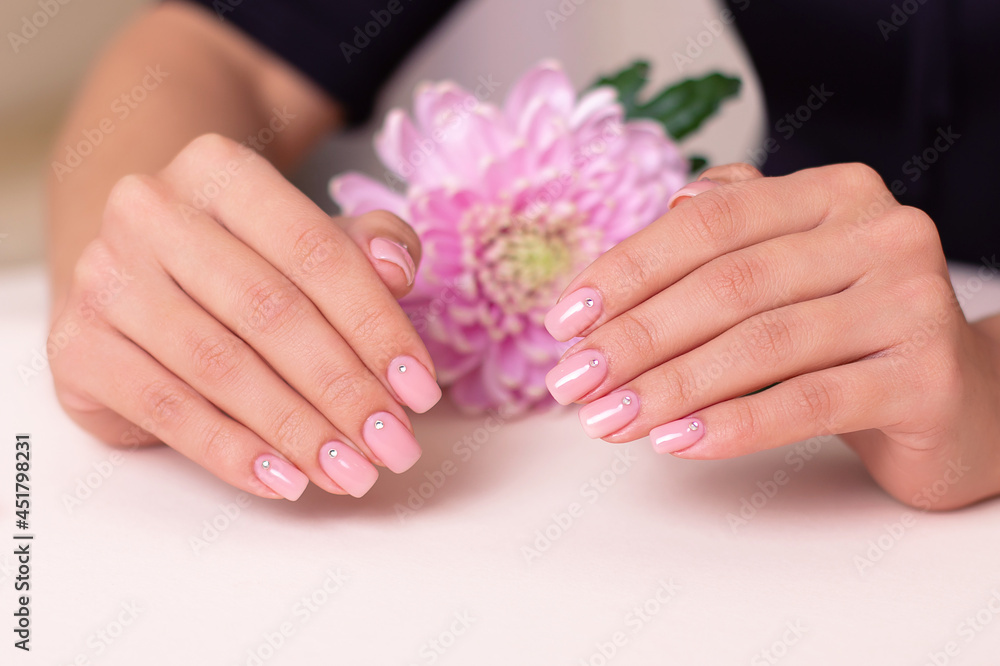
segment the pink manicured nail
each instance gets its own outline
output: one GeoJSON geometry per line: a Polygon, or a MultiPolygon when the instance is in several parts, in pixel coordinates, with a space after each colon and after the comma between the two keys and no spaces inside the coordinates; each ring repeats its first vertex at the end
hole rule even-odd
{"type": "Polygon", "coordinates": [[[566,296],[545,315],[544,322],[545,327],[556,340],[563,341],[568,340],[578,335],[597,320],[601,313],[601,300],[599,294],[592,288],[581,288],[566,296]]]}
{"type": "Polygon", "coordinates": [[[701,439],[705,430],[704,425],[698,418],[688,418],[675,421],[653,428],[649,434],[654,450],[658,453],[675,453],[691,446],[701,439]]]}
{"type": "Polygon", "coordinates": [[[389,262],[399,267],[403,272],[406,278],[406,282],[407,286],[412,285],[415,278],[416,268],[411,256],[405,248],[398,243],[382,238],[373,238],[370,243],[370,250],[372,255],[377,259],[389,262]]]}
{"type": "Polygon", "coordinates": [[[668,201],[668,208],[672,208],[679,203],[681,199],[693,197],[701,193],[717,187],[720,184],[708,179],[703,179],[686,185],[675,192],[668,201]]]}
{"type": "Polygon", "coordinates": [[[366,419],[363,429],[364,441],[392,472],[401,473],[412,467],[421,456],[421,449],[416,440],[406,427],[394,416],[387,412],[377,412],[366,419]]]}
{"type": "Polygon", "coordinates": [[[549,391],[560,404],[567,405],[577,400],[597,387],[605,379],[607,372],[607,362],[601,353],[595,350],[586,350],[574,354],[564,359],[547,373],[545,380],[549,391]]]}
{"type": "Polygon", "coordinates": [[[388,381],[392,388],[408,407],[418,413],[424,413],[433,407],[442,397],[442,391],[428,370],[412,356],[398,356],[390,362],[388,370],[388,381]]]}
{"type": "Polygon", "coordinates": [[[276,456],[264,454],[258,457],[254,464],[254,472],[258,479],[269,488],[283,497],[291,501],[295,501],[301,496],[308,484],[308,478],[292,464],[276,456]]]}
{"type": "Polygon", "coordinates": [[[336,483],[354,497],[363,497],[374,484],[378,477],[378,471],[364,456],[351,447],[339,441],[333,441],[321,447],[319,454],[319,462],[325,473],[336,483]]]}
{"type": "Polygon", "coordinates": [[[584,430],[589,437],[596,439],[602,438],[623,428],[635,418],[639,410],[639,398],[632,390],[624,390],[611,393],[581,408],[579,414],[580,419],[584,430]]]}

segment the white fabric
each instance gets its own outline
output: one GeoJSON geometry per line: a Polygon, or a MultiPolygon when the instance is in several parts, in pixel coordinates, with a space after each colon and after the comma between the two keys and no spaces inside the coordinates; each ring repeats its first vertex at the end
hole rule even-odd
{"type": "MultiPolygon", "coordinates": [[[[494,422],[458,416],[446,404],[413,421],[427,453],[414,469],[399,477],[386,473],[365,499],[332,497],[311,487],[298,503],[247,498],[166,447],[116,453],[81,431],[60,411],[46,371],[23,382],[17,367],[30,367],[33,350],[42,350],[46,325],[45,282],[41,267],[0,272],[0,375],[3,451],[0,457],[0,539],[13,544],[14,434],[27,431],[32,437],[32,654],[14,650],[11,629],[3,631],[2,664],[101,665],[542,664],[993,664],[1000,653],[1000,501],[944,515],[915,512],[886,497],[842,443],[829,441],[809,461],[792,447],[725,462],[689,462],[653,454],[645,440],[619,447],[586,439],[572,410],[531,417],[488,431],[494,422]],[[734,530],[727,515],[739,513],[743,500],[761,505],[747,523],[734,530]],[[421,489],[430,497],[402,520],[396,508],[421,489]],[[783,486],[768,486],[778,470],[788,475],[783,486]],[[547,547],[529,561],[524,548],[547,547]]],[[[0,547],[0,607],[11,628],[15,594],[12,545],[0,547]]],[[[991,280],[966,305],[978,313],[1000,310],[1000,280],[991,280]]],[[[976,276],[962,270],[955,284],[976,276]]]]}

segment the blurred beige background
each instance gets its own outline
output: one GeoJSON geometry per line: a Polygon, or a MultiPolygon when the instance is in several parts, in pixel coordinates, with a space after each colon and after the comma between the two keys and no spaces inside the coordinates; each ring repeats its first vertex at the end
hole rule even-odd
{"type": "MultiPolygon", "coordinates": [[[[741,99],[724,107],[722,115],[684,145],[687,152],[705,152],[715,164],[743,159],[762,131],[762,110],[758,87],[733,26],[719,22],[721,8],[710,0],[664,2],[659,0],[467,0],[401,68],[386,89],[374,123],[323,144],[295,179],[326,208],[325,184],[330,175],[348,168],[380,173],[371,150],[371,134],[387,107],[409,104],[412,87],[421,80],[449,78],[472,85],[480,75],[491,75],[503,84],[497,94],[499,100],[515,77],[538,60],[553,57],[563,62],[574,81],[583,87],[598,74],[613,70],[640,56],[652,60],[654,83],[662,84],[686,76],[716,69],[741,75],[745,83],[741,99]],[[697,55],[679,69],[675,55],[697,55]]],[[[4,36],[0,64],[0,265],[38,261],[43,257],[44,215],[43,185],[54,131],[91,61],[107,40],[136,12],[153,3],[134,0],[56,0],[6,0],[0,7],[0,22],[4,36]],[[25,42],[12,43],[11,35],[31,35],[25,42]],[[51,17],[39,15],[43,10],[39,2],[50,8],[51,17]],[[34,32],[32,23],[43,25],[34,32]]]]}

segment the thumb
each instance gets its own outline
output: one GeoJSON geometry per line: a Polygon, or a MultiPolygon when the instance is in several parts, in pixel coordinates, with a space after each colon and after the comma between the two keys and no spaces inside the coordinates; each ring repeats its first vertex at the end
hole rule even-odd
{"type": "Polygon", "coordinates": [[[741,162],[736,162],[709,168],[701,173],[700,178],[710,180],[720,184],[726,184],[755,179],[763,177],[762,173],[755,167],[749,164],[741,162]]]}
{"type": "Polygon", "coordinates": [[[338,222],[347,235],[357,244],[394,297],[398,299],[406,295],[411,290],[421,256],[421,244],[417,235],[409,225],[397,216],[386,211],[377,210],[356,217],[340,218],[338,222]]]}
{"type": "Polygon", "coordinates": [[[698,180],[682,187],[673,194],[668,202],[668,207],[673,208],[684,200],[719,186],[732,183],[759,178],[763,177],[760,171],[751,165],[744,163],[732,163],[709,168],[703,172],[698,180]]]}

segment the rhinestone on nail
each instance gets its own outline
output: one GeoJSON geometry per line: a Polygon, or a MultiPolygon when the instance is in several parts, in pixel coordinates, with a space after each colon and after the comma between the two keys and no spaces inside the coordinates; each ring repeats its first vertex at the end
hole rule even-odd
{"type": "Polygon", "coordinates": [[[384,428],[384,422],[381,420],[375,420],[374,425],[375,429],[380,430],[384,428]]]}
{"type": "Polygon", "coordinates": [[[270,463],[268,460],[264,460],[261,464],[264,469],[269,469],[270,467],[270,463]]]}
{"type": "Polygon", "coordinates": [[[693,421],[689,424],[688,429],[690,431],[697,431],[699,428],[699,424],[697,421],[693,421]]]}
{"type": "Polygon", "coordinates": [[[599,363],[598,359],[593,359],[590,361],[590,365],[593,367],[595,367],[599,365],[599,363]]]}
{"type": "Polygon", "coordinates": [[[623,405],[627,405],[631,404],[631,398],[628,396],[626,396],[622,398],[622,403],[623,405]]]}
{"type": "Polygon", "coordinates": [[[336,458],[338,454],[338,450],[334,448],[330,448],[328,452],[328,456],[331,458],[336,458]]]}
{"type": "Polygon", "coordinates": [[[593,307],[595,301],[591,298],[587,298],[584,302],[587,308],[588,307],[593,307]]]}

